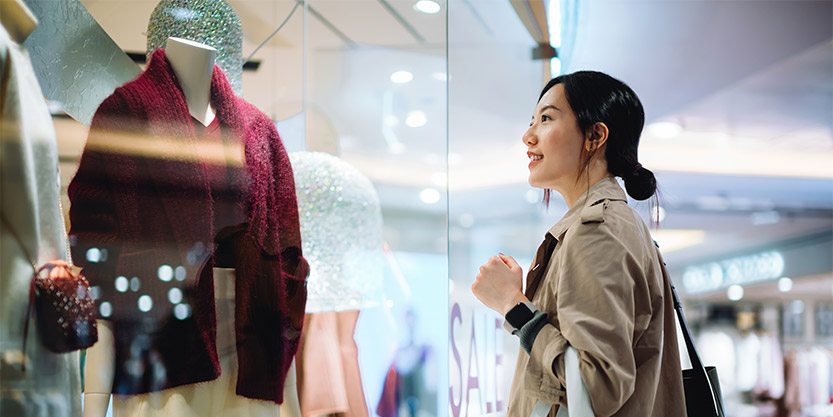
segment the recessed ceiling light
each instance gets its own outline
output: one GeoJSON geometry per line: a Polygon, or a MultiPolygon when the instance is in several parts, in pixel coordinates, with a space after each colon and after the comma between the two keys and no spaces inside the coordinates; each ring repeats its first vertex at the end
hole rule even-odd
{"type": "Polygon", "coordinates": [[[526,192],[526,201],[531,204],[539,203],[540,199],[538,190],[531,189],[526,192]]]}
{"type": "Polygon", "coordinates": [[[556,77],[562,74],[562,64],[560,59],[556,57],[552,58],[551,57],[550,67],[551,77],[556,77]]]}
{"type": "Polygon", "coordinates": [[[781,277],[777,282],[777,286],[779,291],[782,292],[789,292],[793,287],[793,281],[791,278],[787,277],[781,277]]]}
{"type": "Polygon", "coordinates": [[[407,117],[405,122],[407,126],[412,127],[419,127],[424,126],[427,122],[427,118],[424,112],[418,110],[412,111],[408,113],[407,117]]]}
{"type": "Polygon", "coordinates": [[[421,201],[427,204],[433,204],[437,203],[440,199],[440,195],[439,191],[433,188],[426,188],[421,191],[419,196],[421,201]]]}
{"type": "Polygon", "coordinates": [[[684,131],[681,125],[677,123],[664,121],[665,122],[657,122],[649,124],[646,128],[646,132],[651,136],[660,139],[670,139],[679,135],[684,131]]]}
{"type": "Polygon", "coordinates": [[[435,1],[431,0],[420,0],[415,3],[414,9],[423,13],[429,14],[433,14],[437,13],[441,10],[441,6],[435,1]]]}
{"type": "Polygon", "coordinates": [[[744,290],[742,286],[738,285],[732,285],[728,287],[727,294],[729,300],[733,301],[737,301],[743,298],[744,290]]]}
{"type": "Polygon", "coordinates": [[[405,151],[405,146],[403,143],[399,142],[394,142],[389,145],[389,149],[391,153],[396,154],[400,154],[405,151]]]}
{"type": "Polygon", "coordinates": [[[666,217],[667,214],[665,209],[661,206],[657,206],[655,207],[650,209],[651,213],[651,219],[657,223],[659,223],[663,222],[666,217]]]}
{"type": "Polygon", "coordinates": [[[406,71],[398,71],[393,73],[390,77],[391,81],[395,83],[401,84],[409,82],[413,79],[413,73],[406,71]]]}
{"type": "Polygon", "coordinates": [[[448,77],[446,72],[435,72],[433,73],[432,74],[432,78],[439,81],[447,81],[448,77]]]}
{"type": "Polygon", "coordinates": [[[469,228],[473,225],[475,220],[473,215],[472,215],[468,213],[463,213],[459,218],[459,222],[461,226],[465,228],[469,228]]]}

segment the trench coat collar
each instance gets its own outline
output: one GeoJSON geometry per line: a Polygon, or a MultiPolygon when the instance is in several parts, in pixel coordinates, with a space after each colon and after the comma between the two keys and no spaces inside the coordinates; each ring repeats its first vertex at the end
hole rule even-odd
{"type": "Polygon", "coordinates": [[[547,232],[560,241],[568,229],[580,219],[583,210],[587,207],[593,206],[605,199],[627,201],[626,194],[614,177],[610,176],[602,179],[594,184],[584,193],[558,222],[547,232]]]}

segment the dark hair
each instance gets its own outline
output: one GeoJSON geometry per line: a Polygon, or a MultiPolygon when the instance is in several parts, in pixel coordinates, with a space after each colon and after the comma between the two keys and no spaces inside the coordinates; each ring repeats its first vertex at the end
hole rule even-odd
{"type": "MultiPolygon", "coordinates": [[[[562,84],[567,102],[575,114],[580,131],[585,136],[597,122],[605,123],[609,130],[605,154],[608,170],[613,175],[623,178],[627,192],[635,200],[645,200],[656,194],[657,186],[654,174],[639,163],[637,150],[645,118],[642,104],[634,91],[624,83],[604,73],[593,71],[581,71],[552,78],[543,89],[539,97],[539,101],[547,91],[556,85],[562,84]]],[[[591,154],[587,153],[582,145],[585,170],[589,165],[591,154]]],[[[549,193],[545,191],[545,201],[549,200],[549,193]]]]}

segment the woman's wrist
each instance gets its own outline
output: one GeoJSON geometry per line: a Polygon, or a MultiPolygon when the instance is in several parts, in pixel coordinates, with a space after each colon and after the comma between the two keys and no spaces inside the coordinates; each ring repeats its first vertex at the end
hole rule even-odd
{"type": "Polygon", "coordinates": [[[507,316],[506,315],[509,311],[518,304],[530,301],[523,293],[519,291],[512,297],[508,304],[504,305],[502,311],[498,312],[503,316],[507,316]]]}

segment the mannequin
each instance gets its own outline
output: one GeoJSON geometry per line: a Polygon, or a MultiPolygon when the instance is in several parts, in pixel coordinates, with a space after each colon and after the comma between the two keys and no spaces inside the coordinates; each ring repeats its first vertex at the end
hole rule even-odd
{"type": "MultiPolygon", "coordinates": [[[[78,353],[55,354],[45,349],[31,323],[26,348],[23,352],[23,337],[32,272],[30,262],[40,265],[49,262],[67,264],[66,235],[60,206],[57,144],[52,121],[27,50],[23,44],[38,25],[37,19],[21,0],[1,0],[0,5],[0,124],[0,210],[6,223],[0,225],[0,346],[0,415],[33,416],[48,414],[52,416],[76,416],[80,411],[78,353]]],[[[66,277],[55,268],[51,277],[56,278],[66,277]]]]}
{"type": "Polygon", "coordinates": [[[215,113],[209,102],[210,94],[210,86],[217,50],[209,46],[185,39],[170,36],[165,49],[167,58],[177,75],[181,87],[185,95],[191,115],[206,127],[215,119],[215,113]]]}
{"type": "MultiPolygon", "coordinates": [[[[215,118],[215,113],[210,103],[212,75],[217,51],[210,46],[180,38],[172,37],[167,40],[166,57],[174,72],[185,96],[190,115],[204,126],[209,126],[215,118]]],[[[99,319],[99,341],[87,351],[83,417],[105,417],[113,386],[115,354],[112,322],[99,319]]],[[[228,348],[234,347],[234,334],[235,268],[215,268],[213,274],[217,321],[218,348],[222,339],[230,342],[228,348]]],[[[300,407],[296,390],[294,360],[284,383],[284,401],[279,407],[273,403],[253,400],[248,404],[244,404],[248,399],[238,396],[242,406],[249,406],[248,411],[258,416],[300,416],[300,407]]],[[[157,392],[135,396],[125,396],[113,404],[121,403],[124,410],[132,410],[134,402],[140,404],[151,402],[155,404],[178,401],[187,398],[197,402],[211,403],[209,394],[194,393],[194,385],[208,385],[217,381],[209,381],[205,383],[180,386],[157,392]]],[[[222,374],[218,380],[225,378],[224,383],[228,383],[227,370],[236,375],[236,361],[221,356],[222,374]]],[[[235,416],[235,409],[225,408],[221,415],[235,416]]],[[[201,413],[195,407],[194,412],[201,413]]]]}

